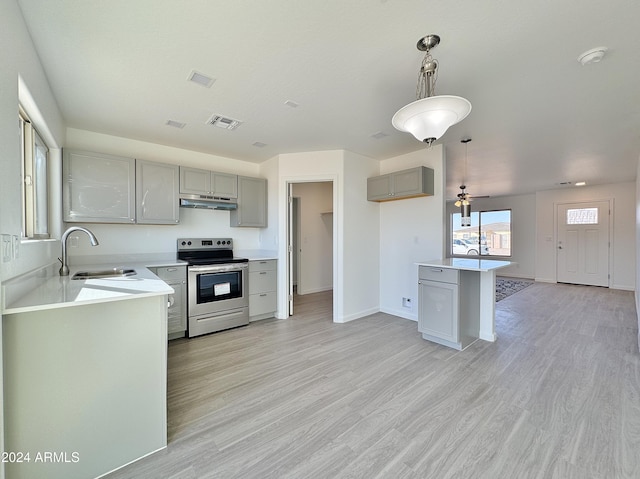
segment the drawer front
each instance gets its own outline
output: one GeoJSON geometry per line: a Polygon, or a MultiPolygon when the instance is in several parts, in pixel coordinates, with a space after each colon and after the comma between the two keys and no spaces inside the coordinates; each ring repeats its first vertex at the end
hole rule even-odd
{"type": "Polygon", "coordinates": [[[275,269],[270,271],[261,271],[249,273],[249,294],[265,293],[263,292],[275,291],[277,287],[276,274],[275,269]]]}
{"type": "Polygon", "coordinates": [[[255,316],[273,312],[277,311],[276,310],[276,294],[274,290],[270,292],[250,295],[249,298],[249,308],[250,316],[255,316]]]}
{"type": "Polygon", "coordinates": [[[158,277],[164,280],[182,280],[186,281],[186,266],[174,266],[170,267],[157,267],[153,269],[158,277]]]}
{"type": "Polygon", "coordinates": [[[449,283],[458,284],[459,270],[455,269],[451,269],[438,267],[426,266],[419,266],[419,279],[449,283]]]}
{"type": "Polygon", "coordinates": [[[249,262],[249,272],[255,272],[272,270],[276,270],[276,260],[255,260],[249,262]]]}

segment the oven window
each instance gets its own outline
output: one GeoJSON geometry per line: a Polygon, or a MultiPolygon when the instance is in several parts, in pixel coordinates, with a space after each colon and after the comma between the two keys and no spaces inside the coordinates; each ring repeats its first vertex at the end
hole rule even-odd
{"type": "Polygon", "coordinates": [[[225,300],[242,297],[242,271],[229,271],[231,272],[211,273],[206,273],[198,274],[197,279],[197,302],[198,304],[225,300]]]}

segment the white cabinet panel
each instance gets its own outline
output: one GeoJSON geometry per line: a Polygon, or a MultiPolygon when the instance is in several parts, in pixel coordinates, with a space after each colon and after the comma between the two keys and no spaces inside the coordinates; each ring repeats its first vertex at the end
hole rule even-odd
{"type": "Polygon", "coordinates": [[[249,308],[251,321],[273,317],[277,308],[277,260],[253,260],[249,262],[249,308]]]}
{"type": "Polygon", "coordinates": [[[267,227],[267,180],[262,178],[244,177],[239,175],[238,180],[238,202],[237,209],[230,212],[230,225],[234,227],[267,227]]]}
{"type": "Polygon", "coordinates": [[[422,333],[424,339],[460,350],[465,348],[479,337],[480,318],[479,314],[480,296],[479,273],[472,271],[462,271],[454,269],[419,266],[418,331],[422,333]]]}
{"type": "Polygon", "coordinates": [[[175,165],[152,162],[144,160],[136,160],[136,217],[137,223],[146,224],[175,224],[179,222],[179,168],[175,165]]]}
{"type": "Polygon", "coordinates": [[[180,167],[180,194],[189,194],[209,196],[218,196],[228,198],[237,198],[238,194],[238,188],[237,183],[238,179],[237,175],[214,172],[207,170],[198,169],[186,167],[180,167]]]}
{"type": "Polygon", "coordinates": [[[65,150],[63,158],[63,219],[67,222],[120,223],[135,223],[135,159],[95,153],[65,150]]]}
{"type": "Polygon", "coordinates": [[[169,267],[151,267],[150,270],[166,283],[174,289],[174,294],[169,296],[168,319],[168,339],[176,339],[185,336],[187,325],[187,313],[186,266],[173,266],[169,267]]]}
{"type": "Polygon", "coordinates": [[[368,178],[367,183],[367,199],[370,201],[388,201],[423,196],[432,196],[434,193],[434,173],[433,169],[422,166],[418,167],[391,173],[375,177],[368,178]]]}

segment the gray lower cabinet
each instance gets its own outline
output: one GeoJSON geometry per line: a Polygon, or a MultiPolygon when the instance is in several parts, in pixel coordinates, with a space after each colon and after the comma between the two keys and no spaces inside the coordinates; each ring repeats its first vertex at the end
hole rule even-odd
{"type": "Polygon", "coordinates": [[[277,307],[277,260],[253,260],[249,262],[249,312],[251,321],[274,317],[277,307]]]}
{"type": "Polygon", "coordinates": [[[237,198],[238,192],[237,175],[222,173],[187,167],[180,167],[180,193],[210,196],[216,196],[228,198],[237,198]]]}
{"type": "Polygon", "coordinates": [[[368,178],[367,183],[367,199],[370,201],[375,201],[379,202],[410,198],[422,196],[432,196],[434,193],[434,173],[433,169],[422,166],[418,167],[391,173],[375,177],[368,178]]]}
{"type": "Polygon", "coordinates": [[[68,222],[116,223],[135,223],[135,159],[97,153],[69,150],[64,150],[63,161],[63,221],[68,222]]]}
{"type": "Polygon", "coordinates": [[[479,337],[479,311],[472,305],[479,305],[479,276],[468,272],[454,269],[419,266],[418,331],[422,333],[423,338],[434,342],[460,350],[465,348],[479,337]]]}
{"type": "Polygon", "coordinates": [[[140,224],[179,224],[179,166],[142,160],[136,160],[136,222],[140,224]]]}
{"type": "Polygon", "coordinates": [[[187,315],[186,266],[170,266],[168,267],[153,267],[147,268],[175,290],[174,294],[169,296],[168,321],[168,339],[170,340],[185,337],[187,326],[187,315]]]}
{"type": "Polygon", "coordinates": [[[238,192],[237,209],[230,211],[230,225],[233,227],[267,227],[267,180],[262,178],[238,176],[238,192]]]}

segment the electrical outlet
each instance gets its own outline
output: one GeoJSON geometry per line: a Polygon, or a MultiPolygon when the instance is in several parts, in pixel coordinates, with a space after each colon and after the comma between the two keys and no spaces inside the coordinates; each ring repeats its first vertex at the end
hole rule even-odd
{"type": "Polygon", "coordinates": [[[402,300],[402,307],[409,309],[412,309],[412,303],[411,298],[403,297],[402,300]]]}
{"type": "Polygon", "coordinates": [[[11,235],[3,234],[1,236],[2,263],[6,263],[12,260],[13,255],[12,250],[12,244],[11,235]]]}

